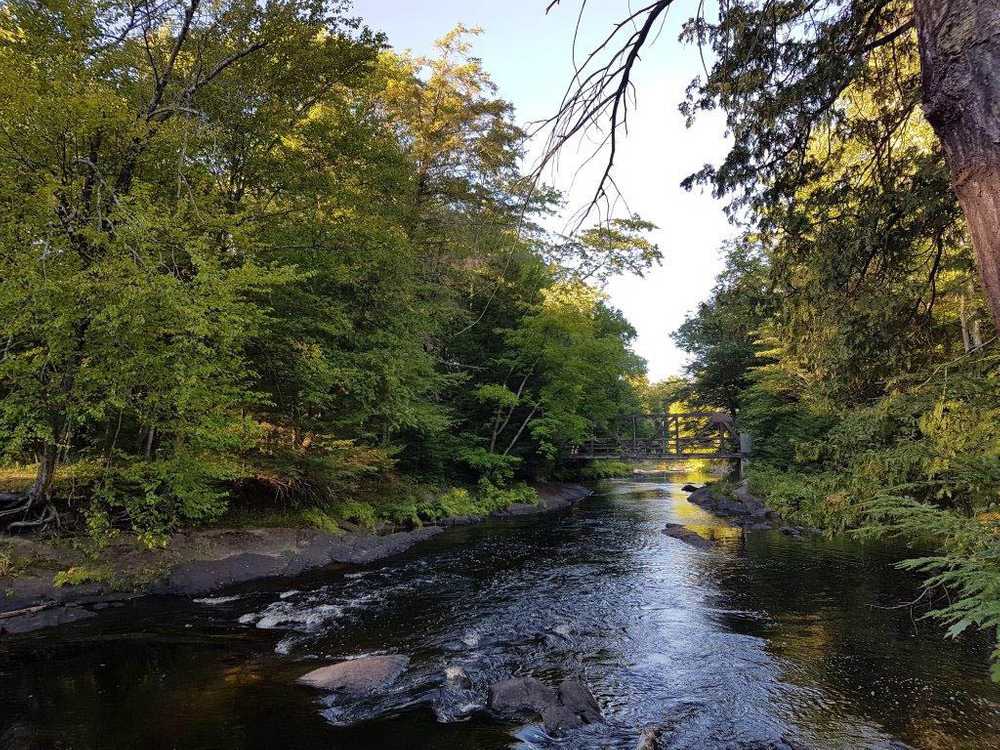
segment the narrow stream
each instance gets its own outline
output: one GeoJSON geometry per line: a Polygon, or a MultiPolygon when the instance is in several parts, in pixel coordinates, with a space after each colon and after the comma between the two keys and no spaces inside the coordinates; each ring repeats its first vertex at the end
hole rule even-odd
{"type": "Polygon", "coordinates": [[[449,531],[404,556],[360,569],[330,570],[291,581],[255,585],[202,601],[141,600],[77,625],[0,641],[0,748],[207,749],[634,748],[644,727],[657,726],[662,748],[721,749],[1000,748],[1000,692],[986,676],[988,644],[979,641],[943,642],[933,627],[892,606],[914,597],[914,580],[892,569],[892,555],[843,540],[792,539],[775,532],[742,533],[685,501],[682,476],[613,482],[566,514],[488,523],[449,531]],[[501,723],[476,710],[492,681],[528,673],[552,684],[566,675],[584,679],[596,696],[607,721],[550,738],[539,724],[501,723]],[[410,656],[410,669],[389,693],[368,701],[341,703],[294,684],[296,676],[333,660],[381,652],[410,656]],[[718,550],[702,551],[659,533],[666,522],[682,523],[719,541],[718,550]],[[442,694],[443,669],[462,665],[474,683],[467,695],[442,694]]]}

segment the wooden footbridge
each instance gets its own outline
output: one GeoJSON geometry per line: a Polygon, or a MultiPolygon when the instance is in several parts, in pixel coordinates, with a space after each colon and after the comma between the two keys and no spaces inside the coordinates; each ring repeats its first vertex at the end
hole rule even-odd
{"type": "Polygon", "coordinates": [[[733,417],[725,412],[691,412],[687,413],[652,413],[628,415],[618,418],[604,436],[595,436],[578,445],[572,453],[572,458],[582,460],[609,459],[627,461],[652,460],[684,460],[697,458],[738,460],[747,458],[750,449],[748,436],[737,434],[733,417]]]}

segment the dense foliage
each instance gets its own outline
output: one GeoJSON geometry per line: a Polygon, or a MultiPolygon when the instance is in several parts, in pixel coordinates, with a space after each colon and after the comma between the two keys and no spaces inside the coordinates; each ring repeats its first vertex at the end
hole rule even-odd
{"type": "Polygon", "coordinates": [[[990,320],[942,153],[921,113],[905,100],[899,76],[917,70],[913,40],[901,35],[868,61],[869,69],[838,95],[830,117],[815,122],[795,169],[772,174],[744,207],[745,233],[727,254],[727,266],[711,298],[675,332],[675,340],[692,355],[690,374],[696,398],[736,409],[740,428],[752,433],[755,444],[749,482],[784,516],[799,523],[880,538],[893,537],[916,549],[935,549],[938,553],[905,564],[933,574],[919,603],[952,624],[952,635],[973,625],[996,630],[1000,608],[1000,567],[997,563],[996,509],[1000,501],[1000,365],[994,341],[983,340],[990,320]]]}
{"type": "MultiPolygon", "coordinates": [[[[314,0],[130,3],[113,0],[64,0],[44,4],[15,0],[0,7],[0,386],[0,454],[8,464],[37,463],[36,479],[26,491],[0,494],[0,524],[22,527],[53,522],[69,467],[87,466],[77,504],[95,533],[128,524],[154,538],[181,523],[216,519],[233,495],[341,506],[364,485],[405,474],[423,481],[476,481],[485,507],[523,497],[506,485],[551,470],[594,421],[608,420],[623,408],[642,363],[629,349],[635,331],[585,281],[625,269],[640,273],[660,257],[640,218],[593,229],[574,240],[550,237],[535,223],[559,198],[518,171],[522,133],[469,46],[476,31],[459,27],[440,41],[436,57],[424,59],[392,51],[341,2],[314,0]]],[[[444,505],[469,509],[454,495],[444,505]]]]}

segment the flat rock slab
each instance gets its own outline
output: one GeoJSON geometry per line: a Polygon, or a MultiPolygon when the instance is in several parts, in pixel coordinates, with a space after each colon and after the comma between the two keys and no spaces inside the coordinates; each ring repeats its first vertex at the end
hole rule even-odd
{"type": "Polygon", "coordinates": [[[312,670],[298,679],[300,684],[315,688],[339,692],[354,698],[367,697],[392,684],[405,672],[409,664],[409,658],[400,655],[366,657],[342,662],[312,670]]]}
{"type": "Polygon", "coordinates": [[[362,534],[331,535],[316,531],[300,532],[297,546],[273,552],[245,552],[211,560],[195,560],[178,565],[163,579],[151,587],[152,593],[194,595],[207,593],[236,584],[264,578],[294,576],[309,570],[336,563],[365,564],[404,552],[417,543],[443,532],[441,527],[423,527],[418,529],[381,536],[362,534]]]}
{"type": "Polygon", "coordinates": [[[679,524],[667,524],[662,533],[667,536],[677,539],[697,548],[704,549],[709,549],[715,546],[714,542],[705,538],[684,526],[679,524]]]}
{"type": "Polygon", "coordinates": [[[571,484],[541,483],[534,485],[539,498],[537,503],[517,503],[503,510],[494,512],[494,517],[504,517],[529,515],[564,510],[569,508],[583,498],[591,495],[593,491],[581,485],[571,484]]]}

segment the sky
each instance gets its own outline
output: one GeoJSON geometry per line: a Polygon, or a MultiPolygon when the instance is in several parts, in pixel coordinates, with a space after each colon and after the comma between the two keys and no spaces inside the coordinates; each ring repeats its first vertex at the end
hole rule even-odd
{"type": "MultiPolygon", "coordinates": [[[[698,50],[677,43],[680,26],[693,6],[690,2],[672,10],[654,46],[644,53],[636,78],[638,102],[629,119],[629,132],[616,157],[616,179],[630,209],[660,227],[652,236],[664,254],[663,265],[640,278],[615,278],[606,289],[611,301],[637,329],[636,351],[647,360],[651,381],[682,373],[686,357],[668,336],[709,294],[721,265],[719,248],[734,232],[719,203],[705,190],[683,191],[679,181],[707,163],[717,163],[727,151],[723,118],[716,113],[702,114],[690,129],[677,109],[688,83],[702,70],[698,50]]],[[[569,81],[572,68],[573,33],[580,0],[565,0],[546,16],[547,0],[355,0],[354,11],[374,29],[386,32],[390,45],[422,55],[433,53],[434,41],[460,22],[469,27],[481,27],[484,33],[475,41],[474,52],[499,87],[499,95],[513,103],[520,124],[552,116],[569,81]]],[[[545,174],[545,180],[566,193],[570,211],[589,201],[597,182],[596,164],[573,177],[588,151],[580,148],[561,155],[558,172],[545,174]]],[[[590,0],[583,18],[577,54],[589,52],[588,42],[609,31],[612,23],[628,14],[628,0],[590,0]]]]}

